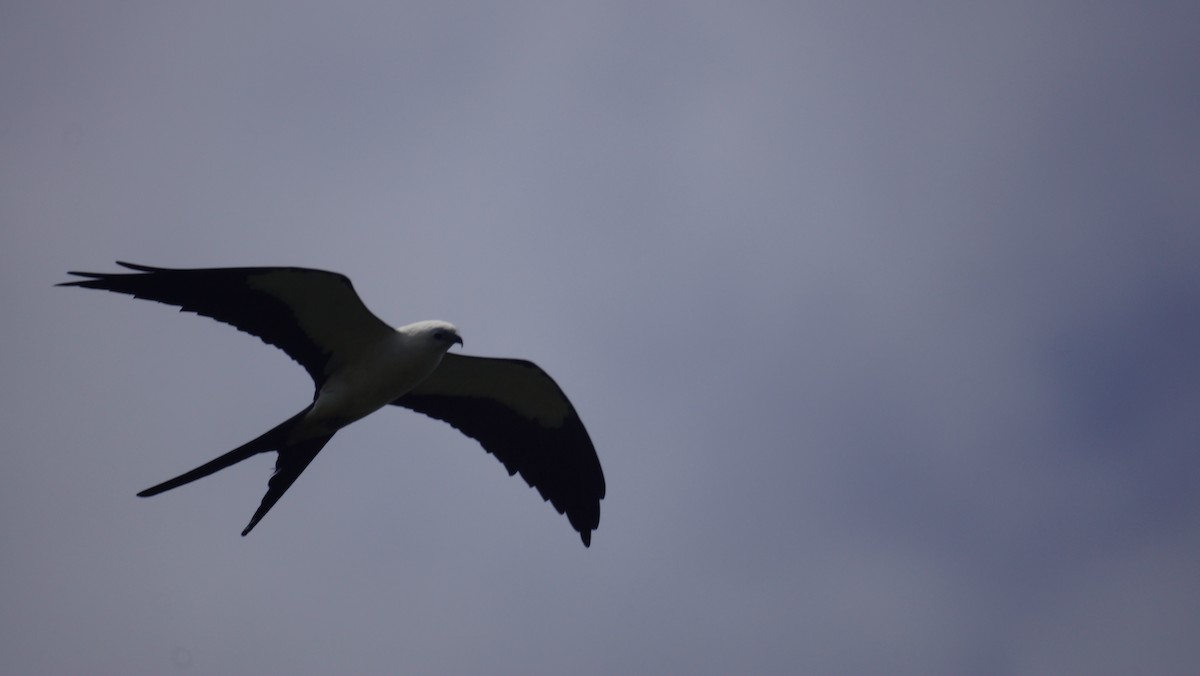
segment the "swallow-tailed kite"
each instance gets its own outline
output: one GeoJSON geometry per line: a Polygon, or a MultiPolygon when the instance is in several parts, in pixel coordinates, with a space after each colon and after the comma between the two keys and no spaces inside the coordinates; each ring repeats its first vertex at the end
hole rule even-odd
{"type": "Polygon", "coordinates": [[[274,505],[339,429],[391,403],[445,421],[476,441],[503,463],[510,475],[518,473],[568,520],[587,547],[598,521],[606,484],[594,447],[572,404],[551,377],[530,361],[446,354],[451,345],[463,343],[454,325],[441,321],[423,321],[392,329],[366,308],[345,276],[321,270],[290,267],[168,269],[118,262],[132,273],[69,272],[84,279],[59,284],[105,290],[168,304],[230,325],[279,348],[305,368],[315,383],[314,400],[297,414],[257,438],[197,468],[138,493],[144,498],[184,485],[260,453],[277,451],[276,467],[263,500],[241,535],[247,535],[274,505]]]}

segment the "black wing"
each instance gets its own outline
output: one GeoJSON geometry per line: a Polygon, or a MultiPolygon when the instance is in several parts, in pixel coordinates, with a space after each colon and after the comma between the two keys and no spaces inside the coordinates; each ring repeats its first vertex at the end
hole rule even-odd
{"type": "Polygon", "coordinates": [[[412,391],[392,403],[446,422],[477,441],[504,464],[510,475],[518,473],[561,513],[566,515],[586,546],[590,546],[591,532],[598,527],[601,500],[606,490],[604,476],[592,442],[573,406],[551,377],[530,361],[486,358],[447,354],[438,369],[412,391]]]}
{"type": "Polygon", "coordinates": [[[360,347],[393,330],[365,308],[348,278],[340,274],[307,268],[277,267],[192,269],[168,269],[117,262],[135,273],[107,273],[69,272],[86,279],[58,284],[111,291],[180,307],[181,311],[193,312],[233,326],[281,349],[306,369],[319,390],[328,374],[360,347]]]}

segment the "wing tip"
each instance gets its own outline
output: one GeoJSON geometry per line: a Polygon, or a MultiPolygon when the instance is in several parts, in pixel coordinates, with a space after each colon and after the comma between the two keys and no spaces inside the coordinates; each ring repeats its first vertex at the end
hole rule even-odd
{"type": "Polygon", "coordinates": [[[54,286],[59,287],[84,286],[102,277],[102,273],[93,273],[78,271],[68,271],[67,274],[84,278],[82,279],[73,279],[55,284],[54,286]]]}
{"type": "Polygon", "coordinates": [[[119,260],[114,262],[124,268],[141,272],[160,272],[168,269],[121,261],[119,260]]]}
{"type": "MultiPolygon", "coordinates": [[[[54,285],[66,287],[73,286],[81,286],[87,288],[99,288],[94,285],[108,279],[122,276],[128,273],[101,273],[81,271],[68,271],[66,274],[84,278],[62,282],[54,285]]],[[[116,265],[139,272],[160,272],[165,269],[122,261],[116,261],[116,265]]]]}

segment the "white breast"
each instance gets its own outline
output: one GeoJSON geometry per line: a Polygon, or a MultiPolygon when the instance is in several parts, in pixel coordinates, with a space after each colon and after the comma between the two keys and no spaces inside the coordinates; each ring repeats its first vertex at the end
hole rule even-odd
{"type": "Polygon", "coordinates": [[[329,431],[343,427],[387,405],[409,391],[428,376],[440,363],[445,350],[416,343],[400,332],[389,335],[361,353],[330,375],[318,394],[313,406],[306,419],[329,431]]]}

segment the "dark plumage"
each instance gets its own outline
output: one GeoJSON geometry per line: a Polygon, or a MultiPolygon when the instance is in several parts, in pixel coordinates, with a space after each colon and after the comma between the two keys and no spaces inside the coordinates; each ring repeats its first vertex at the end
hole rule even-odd
{"type": "Polygon", "coordinates": [[[242,534],[250,533],[339,429],[391,403],[447,422],[478,442],[502,462],[510,475],[517,473],[560,513],[566,515],[586,546],[599,522],[600,503],[606,492],[604,476],[592,443],[573,406],[553,380],[533,363],[521,360],[462,356],[445,352],[462,341],[453,325],[438,321],[417,322],[394,330],[373,315],[362,303],[346,276],[325,271],[290,267],[170,269],[117,262],[132,273],[69,273],[86,278],[59,284],[110,291],[161,302],[229,324],[283,350],[304,367],[314,381],[313,402],[292,417],[257,438],[197,468],[139,493],[143,498],[176,488],[260,453],[278,451],[276,469],[261,504],[242,534]]]}

